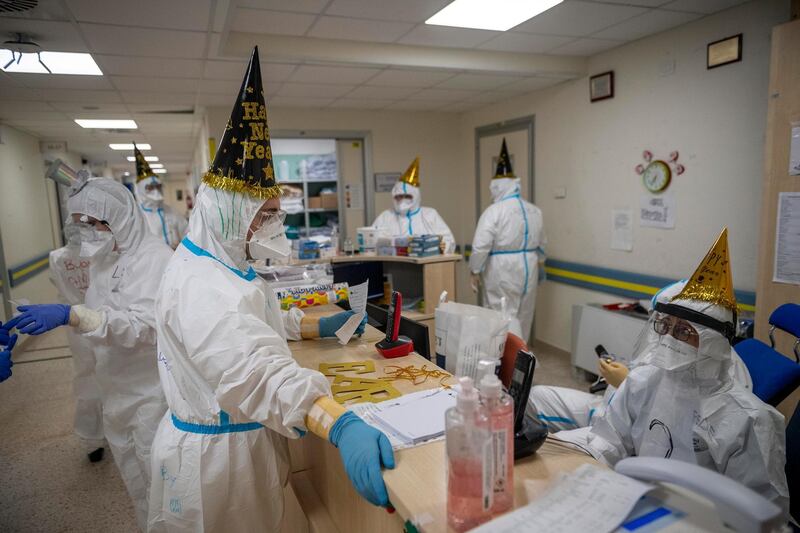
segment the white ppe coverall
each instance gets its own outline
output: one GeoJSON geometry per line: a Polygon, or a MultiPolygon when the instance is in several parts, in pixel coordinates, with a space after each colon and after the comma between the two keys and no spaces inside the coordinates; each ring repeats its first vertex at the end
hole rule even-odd
{"type": "MultiPolygon", "coordinates": [[[[630,372],[612,398],[604,414],[594,419],[585,446],[598,459],[612,466],[625,457],[649,456],[681,460],[709,468],[740,482],[788,511],[788,492],[785,474],[785,432],[783,416],[731,378],[731,351],[728,339],[710,327],[691,322],[699,337],[698,348],[678,340],[670,334],[660,335],[654,331],[654,321],[670,316],[655,310],[648,324],[648,333],[637,348],[638,365],[630,372]]],[[[685,299],[672,301],[684,284],[679,284],[658,296],[658,302],[675,304],[724,322],[732,321],[731,311],[719,305],[685,299]]]]}
{"type": "Polygon", "coordinates": [[[397,181],[392,190],[393,197],[399,195],[412,195],[411,203],[407,205],[394,201],[395,209],[384,210],[375,220],[371,226],[381,229],[386,233],[393,236],[406,235],[411,236],[429,234],[441,235],[445,246],[445,253],[453,253],[455,249],[455,240],[451,230],[435,208],[421,207],[421,196],[420,189],[404,182],[397,181]]]}
{"type": "MultiPolygon", "coordinates": [[[[73,394],[75,398],[74,432],[81,440],[88,453],[104,446],[102,400],[95,373],[96,362],[92,342],[85,338],[72,328],[66,328],[66,336],[72,354],[73,376],[73,394]]],[[[58,291],[61,302],[72,306],[84,303],[85,294],[89,284],[90,259],[80,257],[80,240],[78,228],[69,219],[65,224],[64,229],[67,245],[49,252],[49,278],[58,291]]]]}
{"type": "Polygon", "coordinates": [[[185,218],[163,202],[163,193],[156,191],[146,191],[147,184],[161,184],[160,180],[154,176],[150,176],[136,183],[134,188],[136,200],[141,208],[144,220],[150,233],[160,238],[173,249],[177,247],[186,232],[188,224],[185,218]]]}
{"type": "Polygon", "coordinates": [[[247,264],[245,255],[247,230],[263,201],[247,195],[210,188],[203,183],[198,192],[187,235],[168,265],[156,304],[159,350],[159,371],[170,409],[160,423],[153,448],[150,531],[278,531],[282,516],[284,487],[288,475],[289,459],[286,438],[299,438],[306,430],[305,416],[318,398],[331,394],[329,384],[320,373],[300,367],[293,359],[285,338],[300,339],[301,310],[282,313],[276,296],[247,264]]]}
{"type": "Polygon", "coordinates": [[[542,214],[538,207],[522,199],[520,195],[520,182],[518,178],[498,178],[491,181],[493,203],[482,214],[478,222],[473,240],[469,267],[472,274],[482,274],[482,290],[483,306],[502,312],[501,298],[506,297],[506,313],[519,320],[521,336],[527,343],[533,322],[539,271],[539,260],[544,258],[542,249],[546,243],[542,214]]]}
{"type": "Polygon", "coordinates": [[[90,284],[85,296],[85,305],[72,307],[81,320],[79,328],[84,337],[92,343],[96,360],[96,374],[103,401],[103,419],[105,436],[126,487],[133,500],[138,524],[143,529],[146,524],[150,469],[150,450],[156,428],[166,409],[163,392],[159,382],[156,357],[155,298],[160,281],[172,251],[164,242],[149,233],[133,196],[127,188],[111,179],[93,178],[67,201],[70,214],[82,214],[107,223],[112,232],[116,250],[93,260],[90,271],[90,284]]]}

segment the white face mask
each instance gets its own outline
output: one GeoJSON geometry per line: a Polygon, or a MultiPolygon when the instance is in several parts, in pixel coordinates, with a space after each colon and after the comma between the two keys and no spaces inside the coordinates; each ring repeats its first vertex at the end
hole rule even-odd
{"type": "Polygon", "coordinates": [[[147,199],[153,202],[158,203],[163,201],[163,196],[162,192],[156,189],[149,191],[147,191],[145,195],[147,199]]]}
{"type": "Polygon", "coordinates": [[[80,237],[81,241],[80,252],[80,256],[86,258],[91,258],[106,255],[113,250],[114,242],[113,234],[109,231],[99,231],[93,228],[80,228],[80,237]]]}
{"type": "Polygon", "coordinates": [[[406,214],[412,209],[414,204],[413,200],[409,199],[402,199],[398,201],[394,201],[396,211],[401,214],[406,214]]]}
{"type": "Polygon", "coordinates": [[[653,359],[653,365],[668,370],[679,370],[687,367],[697,362],[698,358],[698,350],[692,346],[667,334],[660,337],[653,359]]]}
{"type": "Polygon", "coordinates": [[[291,253],[291,244],[286,236],[284,225],[280,219],[276,218],[261,226],[252,236],[249,242],[249,253],[252,258],[258,260],[287,258],[291,253]]]}

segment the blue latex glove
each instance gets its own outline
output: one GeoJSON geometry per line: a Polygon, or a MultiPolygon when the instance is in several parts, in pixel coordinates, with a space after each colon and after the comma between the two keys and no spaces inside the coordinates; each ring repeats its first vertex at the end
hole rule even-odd
{"type": "Polygon", "coordinates": [[[11,353],[13,348],[16,343],[18,335],[14,335],[10,336],[8,346],[0,352],[0,382],[4,381],[12,375],[11,367],[14,365],[11,359],[11,353]]]}
{"type": "MultiPolygon", "coordinates": [[[[356,313],[352,310],[348,310],[329,316],[320,318],[319,323],[319,333],[320,337],[335,337],[336,331],[344,325],[350,317],[356,313]]],[[[367,321],[366,314],[354,334],[361,336],[365,331],[365,328],[367,321]]]]}
{"type": "Polygon", "coordinates": [[[394,457],[392,447],[388,439],[383,433],[367,424],[359,417],[351,412],[346,412],[339,417],[331,429],[329,436],[330,442],[339,449],[341,458],[348,476],[359,494],[374,505],[387,507],[389,503],[388,496],[381,472],[381,465],[392,470],[395,466],[394,457]]]}
{"type": "Polygon", "coordinates": [[[15,326],[22,333],[32,335],[39,335],[60,326],[68,324],[70,311],[70,306],[62,304],[40,304],[38,305],[29,305],[19,306],[18,309],[21,313],[6,323],[5,327],[10,329],[15,326]]]}
{"type": "Polygon", "coordinates": [[[10,337],[10,328],[5,325],[0,321],[0,345],[5,346],[9,345],[10,337]]]}

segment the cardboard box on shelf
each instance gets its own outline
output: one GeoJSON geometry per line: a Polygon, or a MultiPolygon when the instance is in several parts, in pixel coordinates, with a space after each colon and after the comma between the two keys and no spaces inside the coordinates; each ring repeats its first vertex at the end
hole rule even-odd
{"type": "Polygon", "coordinates": [[[321,199],[321,207],[325,209],[338,209],[338,196],[335,194],[321,194],[319,198],[321,199]]]}
{"type": "Polygon", "coordinates": [[[308,200],[308,208],[311,209],[319,209],[323,207],[322,200],[323,199],[319,196],[315,196],[317,197],[309,197],[308,200]]]}

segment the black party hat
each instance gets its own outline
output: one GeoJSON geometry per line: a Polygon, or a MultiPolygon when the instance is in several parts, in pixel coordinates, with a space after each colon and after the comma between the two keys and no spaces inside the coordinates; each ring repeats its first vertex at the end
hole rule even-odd
{"type": "Polygon", "coordinates": [[[505,138],[503,138],[501,150],[497,163],[495,174],[492,179],[505,178],[511,178],[515,177],[508,152],[505,138]]]}
{"type": "Polygon", "coordinates": [[[274,198],[281,194],[281,187],[275,182],[272,154],[258,53],[258,47],[255,46],[233,109],[212,165],[203,177],[203,182],[215,189],[244,193],[260,199],[274,198]]]}
{"type": "Polygon", "coordinates": [[[135,159],[136,169],[136,179],[137,183],[147,178],[155,175],[148,163],[139,149],[137,148],[135,143],[133,143],[135,159]]]}

